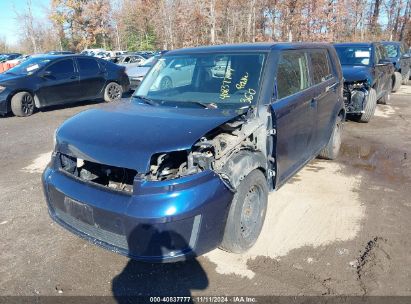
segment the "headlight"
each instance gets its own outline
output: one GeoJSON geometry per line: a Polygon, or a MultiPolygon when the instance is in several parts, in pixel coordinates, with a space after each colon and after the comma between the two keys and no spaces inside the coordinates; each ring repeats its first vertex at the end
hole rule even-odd
{"type": "Polygon", "coordinates": [[[0,93],[2,93],[6,88],[7,87],[1,86],[0,87],[0,93]]]}

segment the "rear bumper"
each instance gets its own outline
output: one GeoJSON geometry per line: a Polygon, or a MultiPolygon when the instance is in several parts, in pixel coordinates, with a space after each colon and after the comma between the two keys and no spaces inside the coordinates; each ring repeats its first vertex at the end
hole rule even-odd
{"type": "Polygon", "coordinates": [[[140,85],[141,84],[142,78],[129,77],[131,78],[129,78],[130,84],[130,89],[133,90],[137,89],[140,85]]]}
{"type": "Polygon", "coordinates": [[[229,208],[233,195],[222,182],[218,176],[211,171],[207,171],[175,180],[159,182],[135,181],[133,195],[122,193],[81,181],[49,166],[43,173],[43,184],[50,215],[52,219],[71,232],[97,245],[137,260],[153,262],[173,262],[185,259],[190,256],[197,256],[218,247],[222,239],[229,208]]]}

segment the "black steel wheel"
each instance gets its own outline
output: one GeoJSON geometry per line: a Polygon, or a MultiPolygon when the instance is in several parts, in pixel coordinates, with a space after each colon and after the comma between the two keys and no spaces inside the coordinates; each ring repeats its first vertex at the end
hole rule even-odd
{"type": "Polygon", "coordinates": [[[242,180],[237,189],[230,207],[223,238],[220,248],[227,251],[237,253],[241,253],[246,251],[254,245],[258,238],[261,232],[265,218],[267,208],[268,194],[268,188],[267,181],[262,171],[256,169],[251,172],[242,180]]]}

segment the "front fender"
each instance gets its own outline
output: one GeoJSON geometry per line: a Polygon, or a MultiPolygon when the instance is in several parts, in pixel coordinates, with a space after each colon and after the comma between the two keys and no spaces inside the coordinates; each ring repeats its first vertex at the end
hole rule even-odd
{"type": "Polygon", "coordinates": [[[267,168],[267,158],[261,151],[241,150],[231,156],[223,167],[217,173],[222,179],[232,191],[236,191],[241,181],[253,170],[258,168],[262,170],[265,175],[267,168]]]}

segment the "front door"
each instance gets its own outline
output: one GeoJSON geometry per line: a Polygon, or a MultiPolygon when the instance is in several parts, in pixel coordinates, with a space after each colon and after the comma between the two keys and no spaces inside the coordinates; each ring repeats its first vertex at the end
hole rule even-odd
{"type": "Polygon", "coordinates": [[[311,89],[308,68],[308,56],[306,52],[298,50],[292,50],[288,51],[283,51],[280,56],[276,76],[276,100],[271,105],[275,125],[277,130],[276,139],[277,171],[277,184],[281,185],[307,162],[311,158],[316,130],[316,124],[317,102],[314,97],[314,93],[311,89]]]}
{"type": "Polygon", "coordinates": [[[310,63],[310,70],[314,94],[317,102],[317,126],[316,139],[314,145],[314,150],[319,150],[327,144],[333,129],[334,108],[339,98],[337,91],[340,85],[334,71],[332,69],[328,51],[325,49],[318,49],[309,51],[310,63]]]}
{"type": "Polygon", "coordinates": [[[80,98],[81,94],[78,89],[79,79],[78,74],[75,69],[73,58],[68,58],[50,63],[43,71],[38,72],[42,74],[40,87],[37,93],[41,105],[46,106],[55,105],[72,101],[76,101],[80,98]]]}

